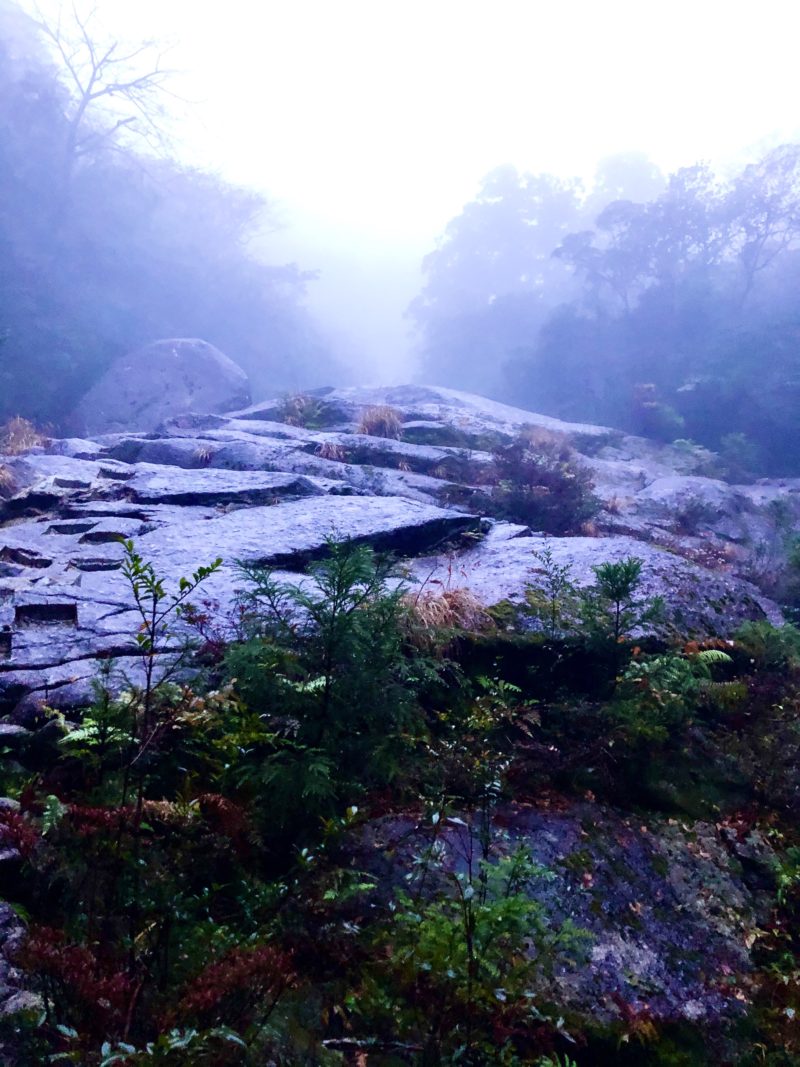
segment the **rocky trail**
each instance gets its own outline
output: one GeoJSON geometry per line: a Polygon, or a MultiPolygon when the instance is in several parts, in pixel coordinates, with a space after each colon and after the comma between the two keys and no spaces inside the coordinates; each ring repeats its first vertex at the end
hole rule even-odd
{"type": "Polygon", "coordinates": [[[764,481],[738,487],[701,473],[708,460],[701,451],[660,445],[601,427],[567,423],[447,389],[407,386],[394,388],[323,390],[305,402],[312,406],[300,415],[314,428],[286,423],[286,401],[267,402],[225,415],[181,414],[161,423],[157,430],[54,440],[19,456],[0,457],[14,487],[0,503],[0,710],[21,725],[40,701],[67,710],[86,702],[98,656],[114,656],[134,671],[136,616],[121,568],[123,538],[130,538],[169,585],[219,556],[224,563],[202,591],[222,615],[232,609],[241,580],[235,562],[259,563],[296,576],[333,536],[366,542],[403,560],[409,581],[467,586],[486,604],[518,599],[541,578],[536,555],[546,541],[536,529],[494,519],[484,483],[493,448],[514,438],[522,427],[534,427],[569,443],[579,464],[588,467],[603,508],[581,536],[545,538],[557,561],[569,563],[577,584],[590,584],[594,564],[635,554],[644,561],[644,591],[665,597],[670,622],[685,634],[729,634],[743,619],[781,616],[769,593],[781,560],[781,529],[800,518],[800,480],[764,481]],[[399,440],[357,432],[365,411],[376,405],[390,405],[400,421],[399,440]]]}

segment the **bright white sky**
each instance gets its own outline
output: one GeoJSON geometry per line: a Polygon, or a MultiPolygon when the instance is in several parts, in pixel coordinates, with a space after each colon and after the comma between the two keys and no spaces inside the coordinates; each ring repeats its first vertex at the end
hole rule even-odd
{"type": "MultiPolygon", "coordinates": [[[[279,198],[287,230],[280,239],[289,257],[334,274],[326,294],[333,305],[338,281],[367,286],[365,305],[381,304],[381,281],[407,289],[388,300],[396,315],[418,285],[418,262],[489,170],[507,161],[527,169],[590,177],[599,158],[620,151],[643,150],[666,171],[704,158],[723,166],[797,134],[800,127],[797,42],[800,37],[800,2],[794,0],[330,0],[97,0],[98,13],[110,32],[129,38],[156,37],[175,44],[169,62],[182,71],[177,88],[193,104],[177,132],[186,157],[279,198]]],[[[42,10],[56,8],[59,0],[41,0],[42,10]]]]}

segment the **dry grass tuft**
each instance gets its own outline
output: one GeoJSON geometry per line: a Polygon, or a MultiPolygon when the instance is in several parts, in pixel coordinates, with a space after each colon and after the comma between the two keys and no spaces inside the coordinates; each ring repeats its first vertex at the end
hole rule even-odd
{"type": "Polygon", "coordinates": [[[8,420],[0,429],[0,454],[13,455],[19,455],[29,451],[36,447],[43,446],[49,442],[47,436],[39,431],[32,422],[22,417],[17,416],[8,420]]]}
{"type": "Polygon", "coordinates": [[[367,407],[362,414],[357,433],[365,435],[398,440],[402,433],[402,422],[400,416],[392,407],[385,405],[367,407]]]}
{"type": "Polygon", "coordinates": [[[12,495],[16,490],[16,482],[13,473],[7,466],[0,464],[0,498],[6,498],[12,495]]]}
{"type": "Polygon", "coordinates": [[[548,446],[553,447],[569,447],[568,437],[563,433],[540,426],[525,424],[520,428],[518,437],[530,447],[534,449],[548,446]]]}
{"type": "Polygon", "coordinates": [[[474,633],[486,632],[494,626],[493,620],[483,605],[468,588],[454,588],[441,591],[427,589],[418,594],[406,594],[403,599],[407,612],[407,637],[416,647],[431,650],[444,651],[461,632],[474,633]]]}
{"type": "Polygon", "coordinates": [[[608,498],[603,505],[603,509],[610,514],[617,516],[621,514],[625,502],[616,494],[608,498]]]}
{"type": "Polygon", "coordinates": [[[277,420],[289,425],[305,428],[314,428],[319,425],[322,417],[323,403],[317,398],[305,393],[296,393],[287,396],[282,400],[276,415],[277,420]]]}
{"type": "Polygon", "coordinates": [[[201,445],[194,451],[194,459],[202,466],[206,466],[211,462],[217,450],[207,445],[201,445]]]}
{"type": "Polygon", "coordinates": [[[321,458],[338,462],[344,462],[348,456],[343,446],[335,442],[330,441],[320,442],[314,453],[321,458]]]}

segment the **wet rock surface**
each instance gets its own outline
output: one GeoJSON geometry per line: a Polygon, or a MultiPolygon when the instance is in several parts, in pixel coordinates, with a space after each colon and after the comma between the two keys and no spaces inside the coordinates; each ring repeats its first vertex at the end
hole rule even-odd
{"type": "MultiPolygon", "coordinates": [[[[569,920],[588,934],[584,965],[562,967],[556,977],[559,1001],[572,1010],[609,1023],[625,1012],[642,1013],[657,1021],[716,1020],[740,1016],[748,1000],[748,976],[754,968],[749,951],[759,924],[767,917],[772,902],[771,883],[755,888],[737,851],[744,847],[732,834],[708,822],[681,822],[670,818],[637,817],[597,803],[554,798],[537,807],[512,804],[496,811],[489,861],[521,846],[546,873],[531,883],[529,893],[544,904],[553,924],[569,920]]],[[[384,895],[404,885],[407,870],[420,870],[420,859],[433,842],[433,832],[408,818],[389,816],[369,822],[353,846],[354,862],[377,876],[384,895]]],[[[478,834],[456,815],[436,832],[438,859],[427,869],[428,889],[433,892],[444,871],[462,871],[482,853],[478,834]]]]}
{"type": "Polygon", "coordinates": [[[644,560],[644,593],[666,598],[669,626],[687,633],[727,635],[746,618],[781,617],[768,594],[786,532],[800,524],[800,482],[776,481],[736,487],[701,473],[704,457],[595,426],[565,422],[448,389],[406,385],[398,388],[323,390],[310,399],[310,427],[285,423],[285,402],[276,400],[223,414],[181,410],[153,429],[56,440],[23,456],[1,457],[16,490],[0,503],[0,710],[29,709],[32,695],[65,708],[87,700],[95,655],[115,656],[135,667],[135,615],[121,569],[123,538],[134,538],[141,553],[170,584],[219,556],[225,561],[203,591],[226,612],[241,583],[235,561],[260,563],[295,575],[325,550],[326,537],[354,538],[404,558],[410,580],[469,586],[485,604],[522,599],[526,584],[542,582],[537,552],[547,544],[558,562],[570,563],[576,584],[591,584],[595,564],[635,554],[644,560]],[[529,426],[570,443],[578,463],[588,466],[603,508],[585,536],[545,538],[534,530],[493,519],[487,478],[493,449],[529,426]],[[364,413],[372,405],[391,405],[402,425],[399,440],[362,433],[364,413]]]}

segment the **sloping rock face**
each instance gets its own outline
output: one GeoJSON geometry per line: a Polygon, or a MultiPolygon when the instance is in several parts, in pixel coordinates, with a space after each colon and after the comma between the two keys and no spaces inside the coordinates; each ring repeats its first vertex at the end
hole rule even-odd
{"type": "MultiPolygon", "coordinates": [[[[510,804],[496,810],[490,834],[489,862],[521,847],[543,873],[528,886],[532,896],[543,904],[552,925],[570,921],[586,934],[585,963],[561,968],[555,978],[559,1004],[576,1013],[609,1022],[619,1018],[621,1009],[666,1022],[717,1020],[739,1016],[749,996],[749,977],[753,968],[748,947],[760,923],[769,917],[773,893],[772,851],[757,830],[741,841],[727,828],[703,821],[684,823],[669,818],[637,817],[596,802],[544,797],[539,806],[510,804]],[[722,980],[736,974],[737,982],[722,980]]],[[[352,843],[353,865],[374,874],[384,898],[408,884],[408,871],[423,879],[419,856],[425,857],[436,839],[435,859],[424,869],[425,892],[435,892],[446,872],[464,872],[482,853],[486,836],[456,815],[434,829],[405,816],[390,815],[369,822],[352,843]]]]}
{"type": "Polygon", "coordinates": [[[198,339],[167,339],[154,342],[117,360],[80,403],[71,421],[81,433],[98,434],[133,428],[142,431],[154,430],[166,419],[191,411],[214,412],[231,410],[249,403],[250,389],[247,376],[239,366],[208,342],[198,339]]]}
{"type": "Polygon", "coordinates": [[[642,560],[644,566],[640,594],[644,600],[664,596],[668,609],[664,621],[651,627],[652,633],[667,639],[672,635],[686,638],[729,635],[744,621],[765,617],[774,622],[781,622],[780,611],[757,588],[727,572],[703,568],[678,554],[626,534],[592,537],[553,538],[533,535],[524,528],[516,533],[504,523],[497,523],[483,540],[460,553],[456,565],[436,557],[421,557],[411,563],[411,573],[422,583],[432,574],[441,581],[446,572],[446,580],[451,588],[468,588],[488,605],[502,600],[517,601],[524,585],[541,586],[544,578],[540,552],[549,549],[556,564],[569,566],[573,583],[579,588],[591,586],[595,580],[593,567],[606,562],[614,562],[633,556],[642,560]]]}
{"type": "MultiPolygon", "coordinates": [[[[202,590],[223,616],[232,606],[241,583],[236,561],[261,563],[295,576],[325,549],[328,537],[353,538],[397,554],[405,563],[409,581],[469,586],[485,604],[524,598],[526,586],[543,582],[538,552],[547,544],[557,561],[570,564],[576,585],[591,584],[594,564],[635,554],[644,561],[644,594],[665,597],[669,626],[686,635],[729,635],[744,619],[781,618],[767,593],[788,531],[800,528],[800,482],[785,481],[733,486],[702,474],[703,457],[598,427],[564,422],[447,389],[411,386],[385,389],[322,390],[304,408],[312,427],[285,423],[287,404],[278,399],[223,415],[199,411],[179,414],[152,432],[121,432],[58,440],[24,456],[0,458],[9,489],[0,503],[0,711],[26,723],[37,700],[68,709],[86,703],[97,655],[114,656],[131,672],[136,671],[135,618],[129,589],[121,574],[122,538],[131,538],[169,586],[219,556],[224,564],[202,590]],[[558,538],[493,518],[485,476],[492,464],[491,450],[512,438],[524,426],[534,426],[571,443],[578,462],[589,468],[604,509],[583,536],[558,538]],[[379,403],[393,406],[403,427],[399,441],[361,433],[364,410],[379,403]]],[[[164,419],[155,401],[127,418],[164,419]]],[[[181,405],[206,396],[181,394],[181,405]]]]}

